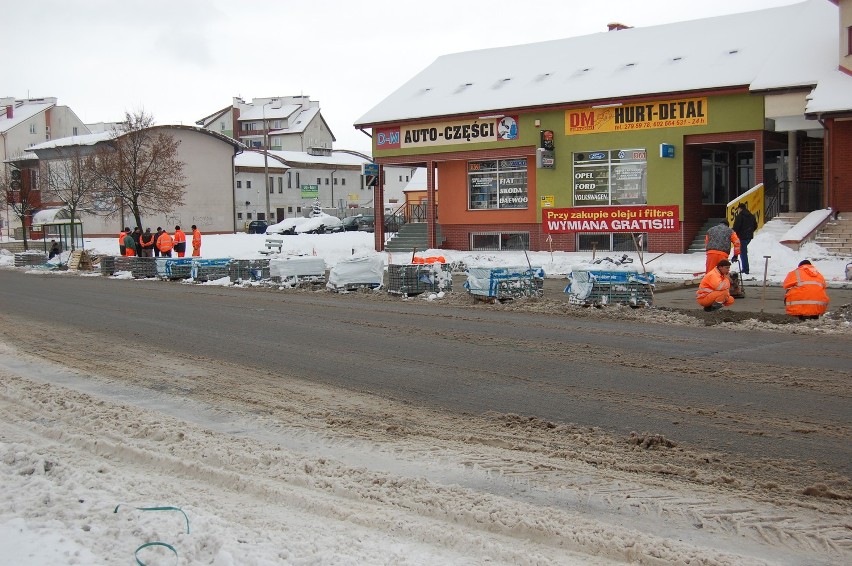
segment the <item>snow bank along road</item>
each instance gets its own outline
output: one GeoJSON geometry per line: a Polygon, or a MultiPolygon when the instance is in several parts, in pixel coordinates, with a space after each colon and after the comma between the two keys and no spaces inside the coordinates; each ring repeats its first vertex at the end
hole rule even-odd
{"type": "Polygon", "coordinates": [[[521,309],[378,299],[358,294],[267,292],[76,277],[43,277],[0,271],[0,465],[4,480],[3,517],[65,522],[75,538],[105,564],[124,561],[137,545],[120,531],[156,527],[146,518],[137,526],[111,513],[116,502],[180,504],[193,518],[194,534],[179,537],[181,556],[200,563],[263,563],[251,558],[273,548],[282,561],[401,563],[587,563],[840,564],[852,561],[852,519],[850,515],[849,334],[790,333],[764,328],[707,328],[645,311],[525,312],[521,309]],[[49,483],[54,492],[33,506],[26,492],[49,483]]]}

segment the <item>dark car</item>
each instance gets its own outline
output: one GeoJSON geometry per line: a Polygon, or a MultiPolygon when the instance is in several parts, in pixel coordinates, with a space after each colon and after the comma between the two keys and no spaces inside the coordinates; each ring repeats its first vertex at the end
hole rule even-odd
{"type": "Polygon", "coordinates": [[[346,217],[342,221],[342,229],[345,231],[355,231],[359,230],[359,222],[363,216],[360,215],[346,217]]]}
{"type": "Polygon", "coordinates": [[[261,220],[250,221],[246,230],[250,234],[265,234],[268,226],[268,222],[261,220]]]}

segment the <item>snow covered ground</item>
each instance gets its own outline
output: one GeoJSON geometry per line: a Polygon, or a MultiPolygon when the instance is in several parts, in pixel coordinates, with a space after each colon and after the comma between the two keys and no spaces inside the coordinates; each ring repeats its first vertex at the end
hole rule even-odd
{"type": "MultiPolygon", "coordinates": [[[[851,564],[852,540],[848,478],[811,476],[807,463],[796,469],[731,459],[723,453],[678,448],[664,453],[644,449],[666,439],[638,437],[634,447],[598,431],[500,414],[458,417],[275,375],[246,380],[239,369],[185,357],[143,355],[131,344],[94,344],[44,357],[38,339],[25,346],[15,336],[43,336],[50,330],[7,319],[0,315],[0,563],[17,565],[134,563],[208,565],[341,564],[851,564]],[[109,368],[97,362],[108,357],[123,359],[121,368],[109,368]]],[[[763,279],[764,256],[770,256],[766,278],[776,285],[803,258],[811,259],[833,286],[845,286],[845,261],[810,243],[798,254],[775,241],[790,227],[770,222],[751,244],[752,275],[763,279]]],[[[539,266],[554,277],[591,260],[591,254],[555,252],[467,252],[428,250],[419,255],[437,255],[472,266],[539,266]]],[[[350,255],[373,255],[373,233],[351,232],[341,234],[284,236],[283,254],[318,255],[330,266],[350,255]]],[[[202,257],[261,258],[265,235],[204,235],[202,257]]],[[[664,280],[690,279],[704,267],[704,255],[644,254],[648,269],[664,280]]],[[[85,247],[104,253],[117,253],[116,239],[88,240],[85,247]]],[[[848,379],[818,385],[848,396],[848,379]]],[[[407,263],[409,254],[381,254],[388,263],[407,263]]],[[[0,265],[12,265],[8,254],[0,256],[0,265]]]]}
{"type": "MultiPolygon", "coordinates": [[[[787,274],[803,259],[810,259],[824,276],[830,286],[846,286],[845,267],[852,259],[829,255],[824,248],[813,243],[805,244],[800,251],[794,251],[779,243],[779,239],[790,231],[791,225],[782,221],[774,220],[767,223],[758,233],[749,246],[752,277],[762,282],[765,273],[768,284],[779,285],[787,274]]],[[[279,237],[285,242],[281,255],[315,255],[324,259],[328,268],[332,267],[342,258],[354,255],[380,255],[386,263],[409,263],[411,253],[379,253],[374,250],[374,234],[366,232],[352,231],[332,234],[299,234],[279,237]]],[[[577,265],[586,265],[593,260],[592,253],[552,251],[528,252],[503,251],[499,252],[463,252],[451,250],[422,250],[417,256],[443,255],[448,262],[462,262],[469,267],[527,266],[529,262],[534,266],[543,268],[546,276],[565,276],[577,265]]],[[[231,235],[203,235],[202,254],[203,258],[218,258],[253,259],[269,257],[260,253],[264,249],[265,235],[240,233],[231,235]]],[[[664,281],[677,281],[693,278],[695,273],[704,270],[704,254],[663,254],[645,253],[643,259],[648,270],[664,281]]],[[[104,254],[118,254],[117,237],[106,239],[85,239],[86,248],[104,254]]],[[[623,252],[598,252],[594,259],[620,258],[623,252]]],[[[627,254],[634,261],[628,268],[641,271],[640,259],[634,251],[627,254]]],[[[10,254],[0,255],[0,266],[13,264],[13,258],[10,254]]]]}

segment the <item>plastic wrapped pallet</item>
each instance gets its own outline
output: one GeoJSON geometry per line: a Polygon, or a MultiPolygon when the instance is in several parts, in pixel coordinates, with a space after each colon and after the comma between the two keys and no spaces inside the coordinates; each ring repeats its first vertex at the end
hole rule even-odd
{"type": "Polygon", "coordinates": [[[157,275],[162,278],[167,279],[186,279],[191,278],[192,258],[180,258],[160,257],[155,259],[157,267],[157,275]]]}
{"type": "Polygon", "coordinates": [[[212,281],[224,278],[229,278],[229,268],[230,258],[203,259],[193,258],[191,264],[191,278],[200,282],[212,281]]]}
{"type": "Polygon", "coordinates": [[[330,271],[327,286],[331,290],[352,290],[361,287],[379,288],[383,285],[384,271],[384,262],[380,256],[354,256],[340,260],[330,271]]]}
{"type": "Polygon", "coordinates": [[[565,289],[565,293],[569,294],[569,302],[576,304],[601,306],[609,304],[622,304],[636,307],[653,305],[653,290],[655,279],[654,273],[642,273],[624,270],[616,271],[587,269],[574,267],[569,275],[570,283],[565,289]]]}
{"type": "Polygon", "coordinates": [[[392,264],[388,266],[388,293],[406,296],[416,295],[425,292],[452,291],[452,275],[450,266],[445,263],[434,263],[392,264]]]}
{"type": "Polygon", "coordinates": [[[271,278],[275,278],[285,285],[298,285],[308,283],[323,283],[325,280],[325,273],[326,269],[325,262],[322,258],[314,256],[298,256],[286,258],[274,258],[269,261],[269,270],[271,278]]]}
{"type": "Polygon", "coordinates": [[[505,267],[501,268],[467,268],[468,277],[464,286],[474,296],[484,297],[501,300],[525,297],[541,297],[543,292],[543,283],[545,275],[543,268],[539,267],[505,267]]]}

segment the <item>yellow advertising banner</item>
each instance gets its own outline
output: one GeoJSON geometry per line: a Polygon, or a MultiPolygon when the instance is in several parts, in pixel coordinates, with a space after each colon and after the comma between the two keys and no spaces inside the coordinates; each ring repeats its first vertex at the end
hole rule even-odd
{"type": "Polygon", "coordinates": [[[545,195],[540,197],[541,205],[542,208],[553,208],[555,205],[555,195],[545,195]]]}
{"type": "Polygon", "coordinates": [[[649,102],[645,103],[596,107],[568,110],[565,114],[565,134],[572,135],[678,127],[700,126],[708,124],[708,108],[707,97],[649,102]]]}
{"type": "Polygon", "coordinates": [[[726,214],[729,226],[732,226],[736,216],[738,206],[741,202],[745,203],[749,211],[753,213],[757,222],[758,229],[762,228],[765,222],[765,217],[764,213],[765,207],[765,190],[764,185],[760,183],[728,204],[726,214]]]}

